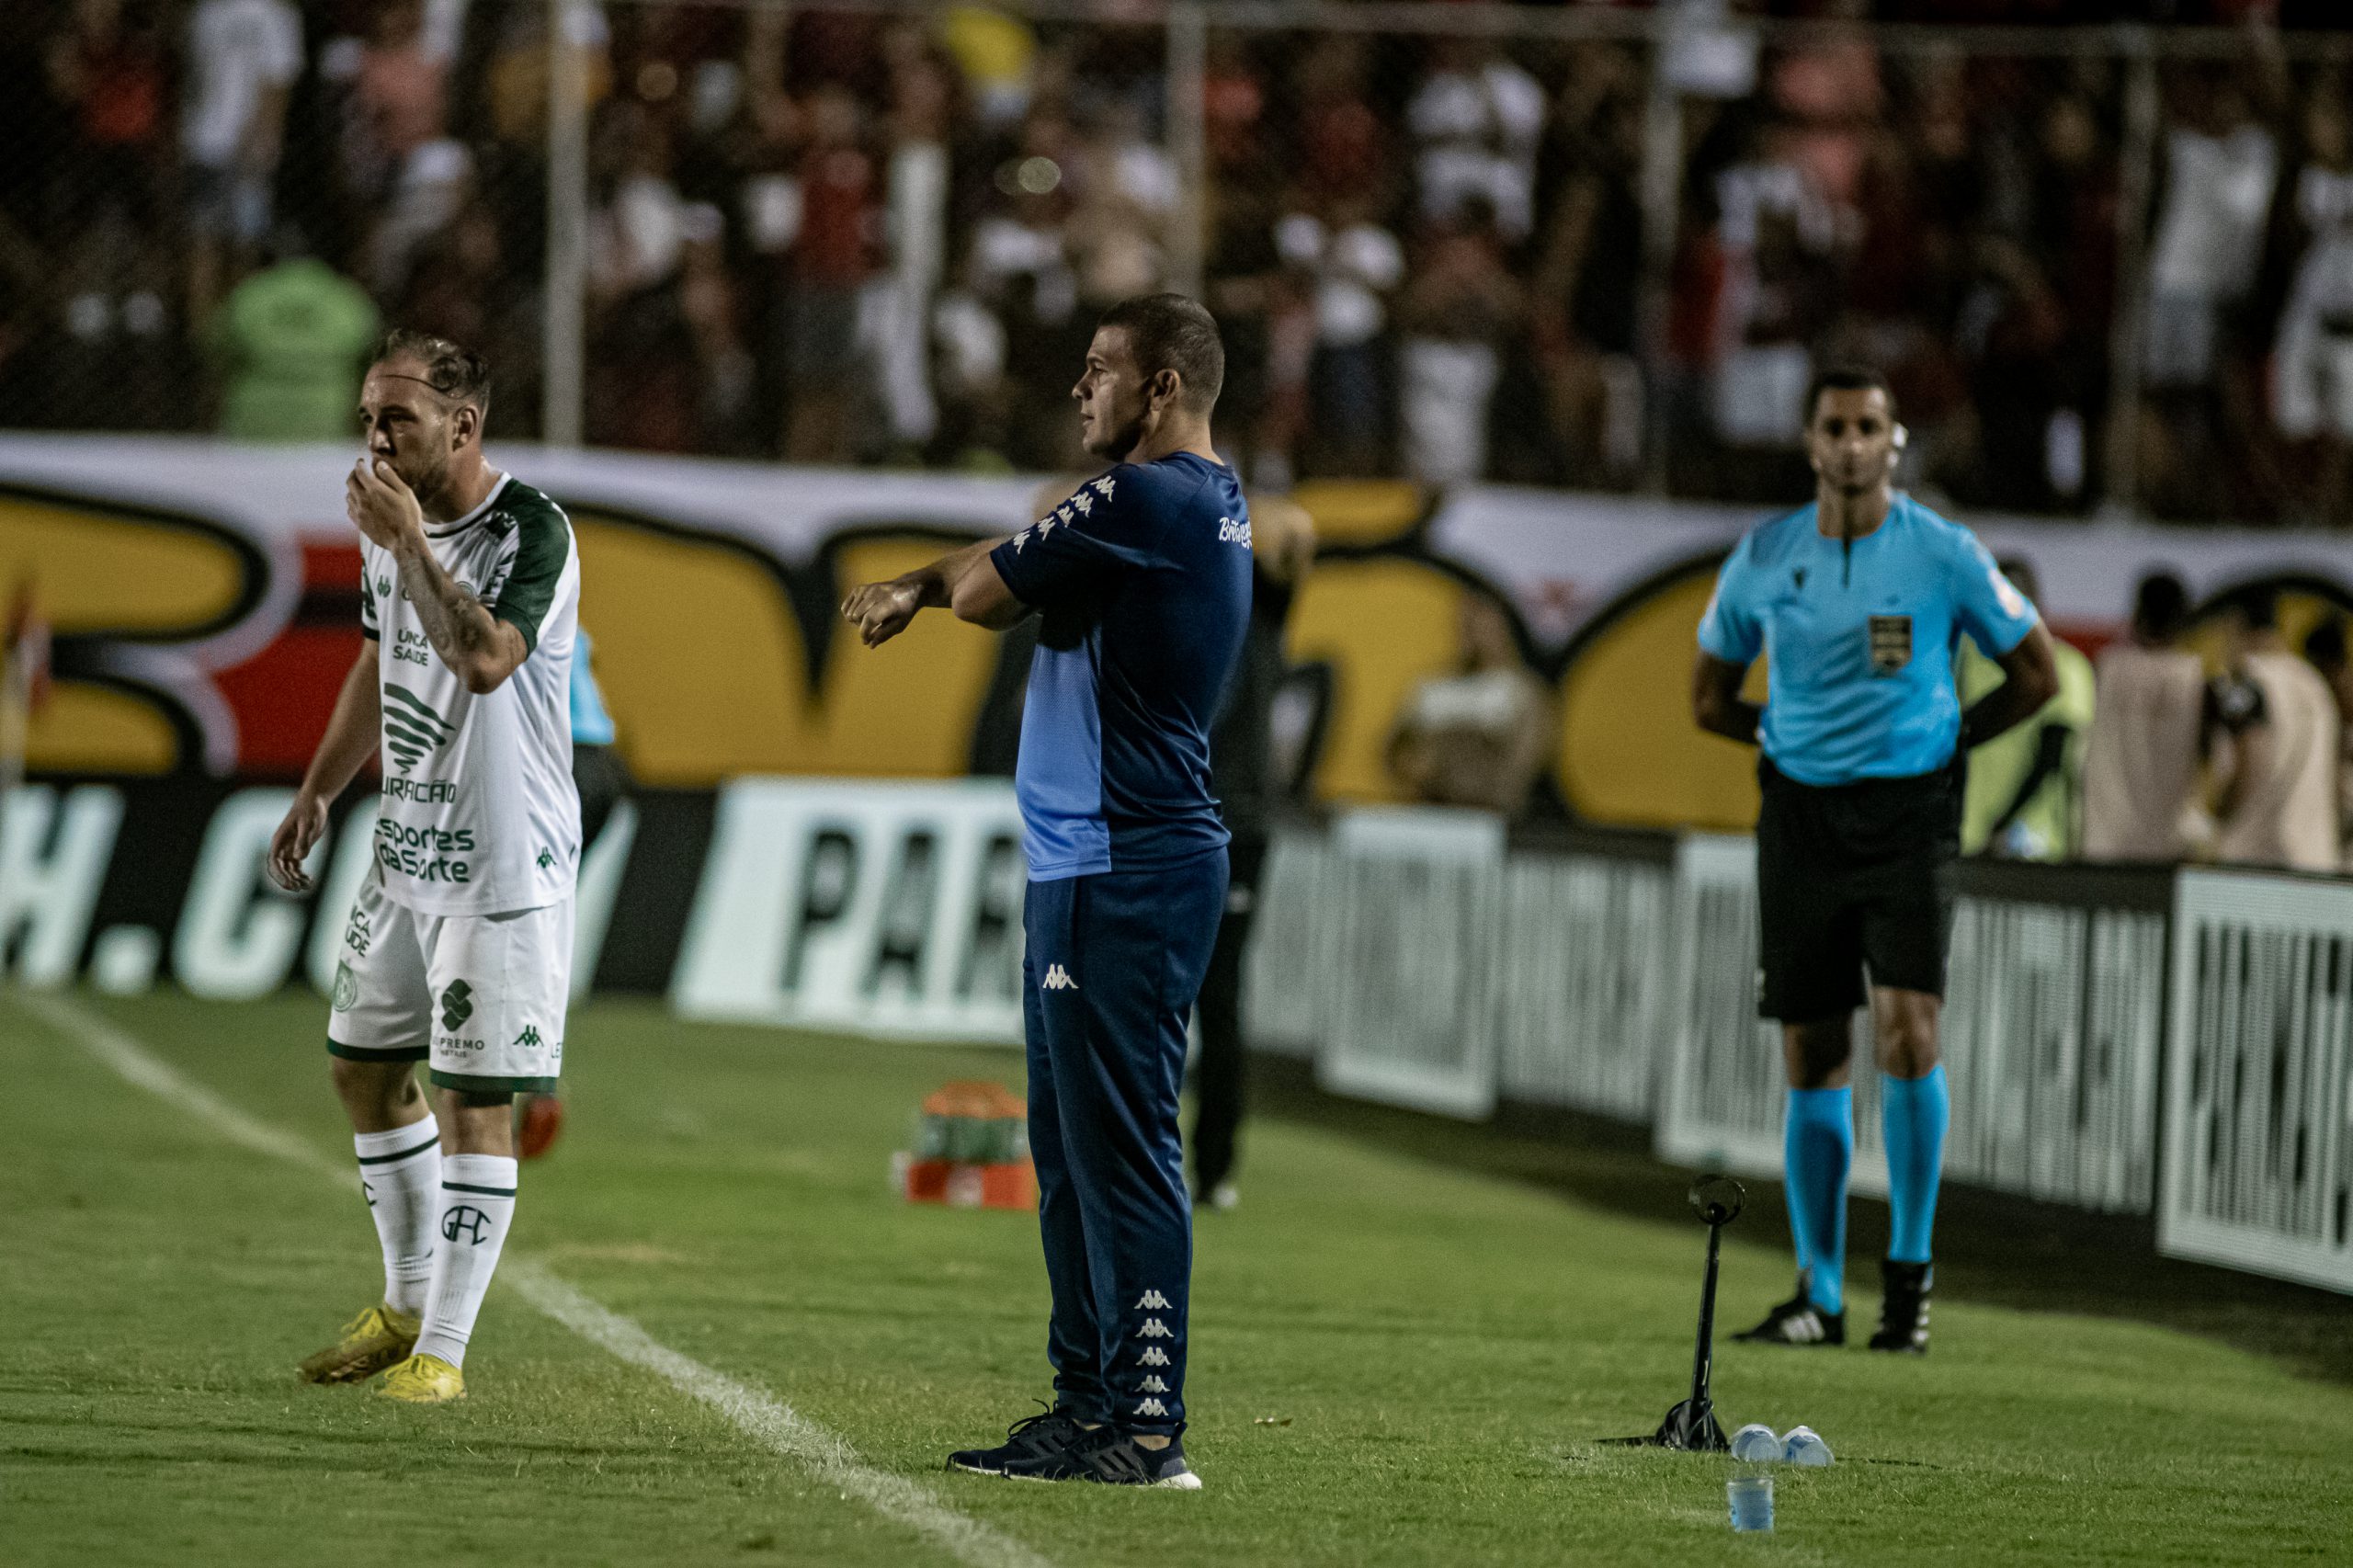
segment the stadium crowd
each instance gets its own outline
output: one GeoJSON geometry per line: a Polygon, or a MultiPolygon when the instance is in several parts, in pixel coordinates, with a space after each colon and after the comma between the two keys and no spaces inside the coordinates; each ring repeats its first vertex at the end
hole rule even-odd
{"type": "MultiPolygon", "coordinates": [[[[1747,13],[1911,20],[2236,23],[2244,45],[2223,59],[2167,62],[2140,291],[2147,297],[2135,426],[2141,501],[2164,517],[2344,522],[2353,508],[2353,113],[2342,72],[2290,63],[2280,31],[2325,19],[2302,0],[1821,0],[1806,5],[1687,0],[1663,61],[1683,106],[1677,233],[1653,245],[1641,195],[1650,52],[1637,45],[1211,29],[1205,85],[1204,286],[1235,350],[1222,428],[1261,488],[1317,473],[1631,487],[1657,456],[1676,494],[1763,501],[1802,488],[1796,394],[1817,360],[1862,358],[1889,368],[1914,436],[1910,478],[1963,506],[2080,512],[2100,501],[2117,320],[2125,72],[2112,58],[2056,59],[1883,49],[1864,30],[1764,48],[1747,13]],[[1643,352],[1644,256],[1669,267],[1659,352],[1643,352]]],[[[575,8],[590,73],[587,438],[619,447],[823,461],[1072,467],[1066,381],[1098,307],[1168,278],[1189,206],[1164,133],[1165,30],[1146,13],[1106,0],[1097,20],[1045,22],[972,4],[891,14],[615,0],[575,8]]],[[[378,324],[393,321],[483,346],[499,369],[499,429],[536,431],[546,233],[547,6],[484,0],[29,0],[0,9],[0,122],[26,154],[0,166],[0,426],[221,430],[247,438],[330,438],[348,429],[351,373],[378,324]]]]}

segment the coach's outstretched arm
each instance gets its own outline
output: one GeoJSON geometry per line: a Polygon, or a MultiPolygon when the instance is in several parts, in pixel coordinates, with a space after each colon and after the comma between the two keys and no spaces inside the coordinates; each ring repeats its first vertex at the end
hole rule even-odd
{"type": "Polygon", "coordinates": [[[1995,659],[2006,676],[2004,682],[1970,707],[1962,716],[1959,744],[1963,752],[1986,743],[2034,715],[2057,694],[2059,686],[2055,653],[2048,628],[2038,620],[2014,648],[1995,659]]]}
{"type": "Polygon", "coordinates": [[[387,461],[372,458],[356,465],[347,483],[347,510],[351,521],[376,544],[392,553],[398,564],[403,589],[435,651],[472,693],[481,696],[495,690],[529,658],[531,649],[517,627],[494,616],[477,596],[451,577],[431,552],[419,501],[387,461]]]}
{"type": "Polygon", "coordinates": [[[897,578],[858,586],[840,606],[845,619],[858,628],[864,646],[876,647],[904,631],[921,608],[948,607],[961,619],[994,630],[1008,629],[1030,612],[1009,590],[988,555],[1006,540],[993,537],[977,542],[897,578]]]}
{"type": "Polygon", "coordinates": [[[1695,722],[1701,729],[1749,745],[1756,743],[1762,710],[1759,705],[1745,700],[1740,694],[1748,666],[1715,657],[1703,651],[1698,654],[1693,672],[1692,700],[1695,722]]]}

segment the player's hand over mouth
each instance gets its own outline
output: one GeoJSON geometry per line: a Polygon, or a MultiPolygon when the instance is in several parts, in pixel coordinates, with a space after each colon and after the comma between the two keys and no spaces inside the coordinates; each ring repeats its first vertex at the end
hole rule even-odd
{"type": "Polygon", "coordinates": [[[374,543],[387,550],[396,550],[407,541],[423,537],[423,516],[418,499],[389,464],[377,458],[366,458],[356,464],[347,482],[347,512],[350,520],[374,543]]]}

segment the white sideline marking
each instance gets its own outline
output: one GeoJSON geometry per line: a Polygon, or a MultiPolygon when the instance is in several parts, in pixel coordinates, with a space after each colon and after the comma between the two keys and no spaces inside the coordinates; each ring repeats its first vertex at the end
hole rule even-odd
{"type": "MultiPolygon", "coordinates": [[[[847,1441],[769,1393],[733,1379],[654,1339],[633,1319],[616,1313],[529,1259],[509,1256],[497,1277],[541,1313],[629,1364],[651,1372],[717,1412],[760,1446],[802,1467],[814,1480],[865,1503],[879,1514],[931,1540],[971,1568],[1052,1568],[1049,1561],[1005,1533],[939,1501],[929,1490],[906,1478],[866,1465],[847,1441]]],[[[173,1103],[238,1145],[320,1174],[345,1189],[358,1189],[358,1175],[290,1132],[256,1119],[157,1056],[129,1034],[70,998],[18,990],[17,1002],[131,1084],[173,1103]]]]}

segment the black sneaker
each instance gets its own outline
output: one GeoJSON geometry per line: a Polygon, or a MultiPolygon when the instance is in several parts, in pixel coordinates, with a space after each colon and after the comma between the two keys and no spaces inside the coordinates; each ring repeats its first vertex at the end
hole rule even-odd
{"type": "Polygon", "coordinates": [[[1080,1440],[1070,1444],[1047,1461],[1008,1472],[1045,1480],[1074,1480],[1108,1484],[1200,1490],[1203,1483],[1187,1463],[1180,1438],[1173,1438],[1164,1449],[1148,1449],[1115,1428],[1102,1427],[1084,1432],[1080,1440]]]}
{"type": "Polygon", "coordinates": [[[1933,1278],[1932,1265],[1882,1260],[1883,1295],[1878,1329],[1869,1341],[1869,1349],[1925,1356],[1928,1347],[1930,1304],[1933,1278]]]}
{"type": "Polygon", "coordinates": [[[1051,1407],[1009,1426],[1006,1443],[989,1449],[956,1451],[948,1458],[949,1467],[983,1474],[1000,1475],[1027,1472],[1029,1468],[1059,1457],[1069,1445],[1088,1431],[1074,1417],[1051,1407]]]}
{"type": "Polygon", "coordinates": [[[1797,1295],[1773,1307],[1763,1321],[1754,1328],[1733,1336],[1737,1342],[1793,1346],[1842,1346],[1846,1340],[1844,1313],[1826,1312],[1812,1301],[1807,1282],[1802,1275],[1797,1295]]]}

